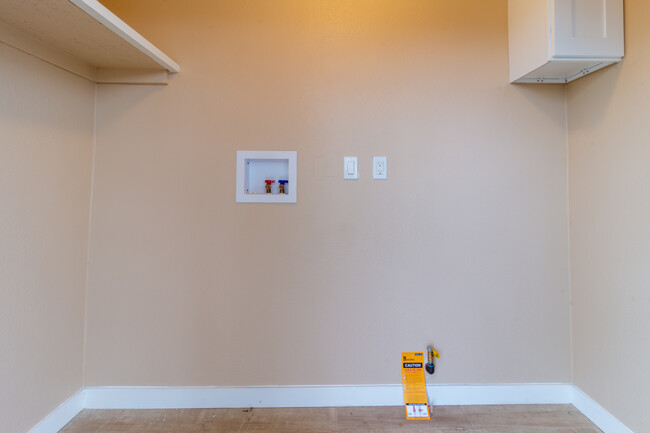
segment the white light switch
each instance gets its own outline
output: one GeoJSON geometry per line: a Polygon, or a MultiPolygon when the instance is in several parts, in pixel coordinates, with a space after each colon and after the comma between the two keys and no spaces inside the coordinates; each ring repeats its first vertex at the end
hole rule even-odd
{"type": "Polygon", "coordinates": [[[344,157],[344,179],[358,179],[357,157],[344,157]]]}
{"type": "Polygon", "coordinates": [[[373,157],[373,179],[387,179],[387,157],[373,157]]]}

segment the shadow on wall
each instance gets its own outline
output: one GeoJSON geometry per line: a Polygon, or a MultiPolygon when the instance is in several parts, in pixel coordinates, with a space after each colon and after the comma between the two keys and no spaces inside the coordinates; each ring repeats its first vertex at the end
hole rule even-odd
{"type": "MultiPolygon", "coordinates": [[[[42,127],[51,126],[64,130],[72,131],[85,128],[87,119],[81,119],[73,115],[67,110],[59,107],[73,107],[78,104],[78,87],[85,83],[88,87],[84,90],[92,91],[92,83],[58,68],[48,65],[44,68],[45,63],[35,57],[27,56],[22,52],[0,42],[0,54],[7,60],[2,62],[3,73],[23,76],[24,80],[8,80],[0,81],[0,92],[3,101],[9,102],[0,104],[0,126],[4,123],[15,126],[22,125],[26,128],[33,127],[34,123],[42,127]],[[57,83],[57,87],[66,90],[55,98],[49,96],[53,81],[57,83]]],[[[4,131],[0,127],[0,138],[4,131]]],[[[88,117],[92,120],[92,112],[88,117]]]]}
{"type": "MultiPolygon", "coordinates": [[[[96,97],[101,98],[109,103],[112,102],[125,101],[123,110],[102,110],[104,104],[96,104],[96,118],[101,118],[101,122],[96,124],[96,134],[101,132],[103,128],[110,127],[122,119],[127,120],[132,117],[132,113],[138,111],[140,107],[146,110],[146,101],[152,98],[159,97],[166,92],[170,92],[174,86],[174,81],[178,79],[178,74],[170,74],[169,85],[143,85],[139,86],[116,84],[97,84],[97,90],[96,97]]],[[[159,122],[174,119],[158,119],[159,122]]]]}
{"type": "MultiPolygon", "coordinates": [[[[621,75],[626,61],[625,58],[622,62],[593,73],[572,82],[567,85],[567,103],[570,104],[572,99],[576,98],[580,99],[584,95],[596,93],[598,94],[599,103],[590,107],[589,116],[583,116],[580,121],[583,128],[593,129],[602,124],[608,112],[611,108],[611,104],[614,96],[618,91],[618,87],[620,83],[621,75]]],[[[567,122],[571,122],[570,116],[567,122]]],[[[569,109],[567,113],[572,113],[569,109]]]]}

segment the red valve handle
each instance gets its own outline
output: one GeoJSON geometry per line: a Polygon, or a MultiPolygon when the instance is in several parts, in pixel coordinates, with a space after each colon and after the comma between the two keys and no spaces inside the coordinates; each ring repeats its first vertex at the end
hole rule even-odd
{"type": "Polygon", "coordinates": [[[275,180],[265,180],[265,182],[268,186],[269,185],[273,183],[275,183],[275,180]]]}

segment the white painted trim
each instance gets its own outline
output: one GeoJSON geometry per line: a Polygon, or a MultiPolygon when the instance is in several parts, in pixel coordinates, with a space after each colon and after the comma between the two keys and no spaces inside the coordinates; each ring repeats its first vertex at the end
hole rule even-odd
{"type": "Polygon", "coordinates": [[[185,388],[171,387],[86,387],[86,408],[95,409],[152,409],[175,408],[232,408],[255,407],[324,407],[347,406],[382,406],[399,405],[403,403],[402,385],[335,386],[272,386],[250,387],[189,387],[185,388]]]}
{"type": "Polygon", "coordinates": [[[85,405],[84,397],[85,391],[82,388],[69,398],[48,415],[29,431],[29,433],[54,433],[59,431],[83,409],[85,405]]]}
{"type": "Polygon", "coordinates": [[[480,405],[503,404],[571,404],[573,385],[568,384],[473,384],[471,385],[427,385],[427,392],[429,400],[432,405],[480,405]]]}
{"type": "Polygon", "coordinates": [[[170,72],[176,73],[180,71],[180,66],[155,46],[143,37],[96,0],[68,0],[127,42],[170,72]]]}
{"type": "Polygon", "coordinates": [[[573,386],[573,393],[572,404],[582,413],[588,418],[605,433],[634,433],[615,417],[576,386],[573,386]]]}
{"type": "MultiPolygon", "coordinates": [[[[403,405],[402,385],[361,385],[355,386],[333,385],[331,386],[277,386],[228,388],[224,387],[192,387],[184,388],[162,387],[86,387],[86,408],[97,409],[139,409],[196,408],[287,407],[379,406],[403,405]]],[[[530,404],[571,404],[572,384],[515,384],[513,385],[429,385],[427,389],[430,401],[433,405],[530,404]]]]}
{"type": "MultiPolygon", "coordinates": [[[[29,433],[54,433],[58,431],[83,409],[156,409],[211,408],[276,407],[392,406],[403,405],[402,385],[321,385],[316,386],[207,387],[87,387],[76,393],[32,429],[29,433]]],[[[572,404],[605,433],[631,433],[633,432],[601,406],[572,384],[469,384],[465,385],[427,385],[429,401],[434,405],[540,404],[572,404]]]]}

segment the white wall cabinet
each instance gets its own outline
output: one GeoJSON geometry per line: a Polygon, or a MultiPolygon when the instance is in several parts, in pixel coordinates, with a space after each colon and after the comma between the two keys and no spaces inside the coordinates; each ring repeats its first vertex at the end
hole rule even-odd
{"type": "Polygon", "coordinates": [[[508,0],[510,83],[566,83],[592,72],[622,60],[624,53],[624,37],[623,0],[508,0]]]}

